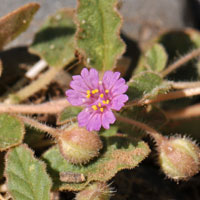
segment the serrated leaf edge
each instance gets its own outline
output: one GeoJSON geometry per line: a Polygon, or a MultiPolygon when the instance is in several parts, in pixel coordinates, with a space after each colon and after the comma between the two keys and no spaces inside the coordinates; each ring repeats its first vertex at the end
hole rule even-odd
{"type": "MultiPolygon", "coordinates": [[[[40,4],[39,4],[35,2],[30,2],[32,3],[28,3],[20,7],[15,10],[12,11],[4,16],[0,18],[0,21],[4,21],[5,20],[11,16],[16,14],[17,13],[22,9],[24,9],[28,8],[32,6],[33,7],[35,6],[36,9],[35,12],[30,20],[28,24],[26,24],[26,26],[25,30],[22,31],[22,32],[26,31],[26,30],[29,26],[30,22],[31,22],[34,15],[38,10],[40,8],[40,4]]],[[[0,47],[1,50],[4,46],[5,45],[7,44],[15,38],[15,37],[13,38],[7,42],[7,43],[0,47]]]]}
{"type": "MultiPolygon", "coordinates": [[[[142,152],[146,152],[146,156],[141,159],[140,160],[136,166],[130,167],[118,167],[112,175],[106,177],[109,177],[101,181],[101,182],[105,182],[109,180],[115,176],[118,172],[122,170],[129,169],[129,170],[133,169],[137,166],[148,156],[151,151],[147,143],[142,141],[143,145],[145,145],[145,148],[138,148],[128,151],[129,155],[130,154],[134,152],[134,154],[138,152],[141,149],[144,151],[142,152]],[[146,150],[143,150],[144,149],[146,150]]],[[[79,188],[75,190],[75,188],[74,187],[70,187],[70,184],[58,187],[57,189],[54,189],[54,191],[66,191],[64,190],[70,191],[79,191],[83,189],[89,184],[94,181],[100,181],[99,179],[91,178],[93,179],[89,178],[88,177],[86,174],[86,182],[82,183],[82,184],[79,188]]],[[[43,153],[41,157],[49,150],[56,147],[58,145],[55,145],[43,153]]],[[[127,152],[126,150],[118,150],[121,152],[127,152]]],[[[58,149],[59,151],[59,147],[57,147],[58,149]]],[[[114,151],[116,151],[115,149],[114,151]]]]}
{"type": "Polygon", "coordinates": [[[25,126],[22,120],[17,117],[17,116],[10,114],[8,114],[8,115],[13,117],[19,121],[19,122],[22,126],[22,131],[21,129],[22,133],[21,142],[18,142],[14,144],[9,146],[9,147],[4,148],[0,148],[0,152],[7,150],[13,147],[17,146],[21,144],[24,138],[25,132],[25,126]]]}
{"type": "MultiPolygon", "coordinates": [[[[44,22],[44,23],[48,20],[58,12],[66,11],[69,12],[69,15],[72,15],[72,19],[75,24],[75,16],[74,18],[75,13],[75,9],[73,8],[63,8],[59,10],[55,13],[50,16],[48,16],[44,22]]],[[[30,46],[28,49],[28,52],[36,55],[42,59],[43,59],[48,63],[44,57],[39,53],[30,46]]],[[[62,64],[64,65],[61,67],[57,67],[55,66],[56,69],[59,71],[64,68],[64,67],[68,65],[74,61],[74,58],[73,58],[69,60],[62,64]]],[[[43,27],[41,26],[35,34],[39,33],[41,28],[43,27]]],[[[74,42],[74,49],[75,47],[75,40],[74,42]]],[[[53,66],[52,66],[49,67],[55,67],[53,66]]]]}
{"type": "MultiPolygon", "coordinates": [[[[123,18],[121,14],[120,13],[117,8],[118,3],[117,0],[113,6],[113,11],[119,18],[121,23],[120,24],[116,30],[116,34],[118,38],[119,41],[123,44],[123,48],[122,52],[117,55],[116,54],[115,61],[113,64],[112,70],[113,69],[117,68],[116,67],[117,60],[123,55],[126,50],[126,46],[124,42],[121,38],[120,35],[120,31],[122,27],[123,23],[123,18]]],[[[78,35],[81,30],[79,21],[76,13],[75,16],[75,21],[74,21],[77,26],[77,30],[75,34],[75,48],[80,56],[80,58],[83,58],[83,61],[84,65],[90,68],[92,68],[92,66],[85,60],[87,60],[86,56],[87,56],[85,51],[78,47],[77,41],[78,35]]],[[[77,4],[76,11],[79,9],[80,5],[80,0],[77,0],[77,4]]],[[[105,71],[104,69],[101,71],[105,71]]]]}

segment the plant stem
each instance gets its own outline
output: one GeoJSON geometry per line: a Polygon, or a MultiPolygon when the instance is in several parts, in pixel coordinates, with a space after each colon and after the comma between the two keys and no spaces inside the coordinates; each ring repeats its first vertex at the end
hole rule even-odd
{"type": "Polygon", "coordinates": [[[169,84],[173,87],[171,88],[178,89],[182,89],[191,88],[200,87],[200,81],[188,82],[177,82],[169,81],[169,84]]]}
{"type": "Polygon", "coordinates": [[[167,76],[169,74],[173,71],[177,69],[184,64],[190,60],[200,55],[200,48],[199,48],[197,49],[196,49],[190,52],[176,61],[172,64],[168,66],[165,70],[163,70],[161,74],[163,78],[164,77],[167,76]]]}
{"type": "Polygon", "coordinates": [[[161,102],[164,101],[176,99],[182,98],[189,97],[197,95],[200,95],[200,87],[195,87],[197,88],[190,88],[177,91],[173,91],[166,94],[162,94],[158,95],[155,99],[137,100],[133,101],[128,103],[125,107],[136,106],[148,104],[161,102]]]}
{"type": "Polygon", "coordinates": [[[62,131],[58,129],[50,127],[35,120],[21,115],[17,115],[17,119],[18,118],[24,122],[25,123],[31,126],[43,131],[48,133],[52,136],[56,138],[58,137],[58,136],[62,131]]]}
{"type": "Polygon", "coordinates": [[[45,69],[48,65],[45,60],[41,60],[43,59],[40,60],[32,66],[32,68],[26,72],[25,76],[30,79],[34,79],[41,71],[45,69]]]}
{"type": "Polygon", "coordinates": [[[13,94],[9,95],[9,96],[4,102],[8,104],[19,103],[24,100],[31,96],[32,95],[37,92],[42,88],[45,86],[47,86],[59,71],[58,69],[52,67],[50,68],[36,80],[34,81],[29,85],[23,88],[17,92],[13,94]]]}
{"type": "Polygon", "coordinates": [[[28,105],[24,104],[18,105],[12,105],[0,103],[0,113],[13,113],[30,114],[57,114],[62,111],[65,107],[67,107],[71,105],[66,99],[59,99],[61,100],[50,101],[50,102],[34,105],[28,105]]]}
{"type": "Polygon", "coordinates": [[[154,129],[147,125],[141,122],[128,118],[121,116],[117,114],[116,116],[117,120],[133,125],[141,129],[146,132],[155,140],[158,145],[161,144],[162,140],[163,140],[163,136],[158,132],[154,129]]]}
{"type": "Polygon", "coordinates": [[[189,106],[185,108],[176,110],[167,111],[165,112],[166,116],[170,119],[182,119],[195,117],[199,117],[200,115],[200,104],[196,104],[196,105],[189,106]]]}
{"type": "Polygon", "coordinates": [[[176,99],[187,97],[195,96],[196,95],[200,95],[200,87],[195,87],[197,88],[182,89],[184,90],[174,91],[170,92],[166,94],[162,94],[158,95],[155,99],[148,99],[144,101],[144,104],[148,104],[153,103],[164,101],[176,99]]]}

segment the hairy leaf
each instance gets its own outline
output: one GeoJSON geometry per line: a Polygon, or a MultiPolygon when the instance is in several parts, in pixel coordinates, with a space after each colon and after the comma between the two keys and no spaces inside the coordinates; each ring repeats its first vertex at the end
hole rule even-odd
{"type": "Polygon", "coordinates": [[[142,72],[131,79],[128,84],[129,86],[128,92],[127,93],[129,97],[129,100],[138,99],[154,98],[155,97],[159,94],[162,93],[164,93],[169,90],[170,86],[167,82],[163,81],[163,80],[159,75],[152,72],[142,72]]]}
{"type": "Polygon", "coordinates": [[[190,28],[186,29],[185,32],[189,35],[191,40],[193,41],[197,48],[200,48],[200,32],[194,29],[190,28]]]}
{"type": "Polygon", "coordinates": [[[19,146],[14,148],[8,151],[8,152],[6,156],[6,166],[5,173],[7,180],[7,184],[8,190],[12,197],[16,200],[29,200],[27,199],[36,200],[50,200],[51,181],[45,170],[45,166],[44,163],[34,158],[33,153],[26,145],[21,145],[19,146]]]}
{"type": "Polygon", "coordinates": [[[146,56],[146,62],[148,66],[152,69],[152,71],[158,72],[162,71],[165,67],[167,62],[167,56],[166,52],[164,48],[161,44],[154,44],[152,48],[147,51],[146,56]]]}
{"type": "Polygon", "coordinates": [[[131,141],[125,137],[121,137],[115,135],[111,136],[105,137],[102,136],[104,143],[105,148],[100,156],[95,160],[86,165],[75,165],[71,164],[64,159],[61,154],[57,146],[50,149],[43,155],[43,159],[47,162],[48,170],[51,175],[54,182],[54,190],[64,190],[77,191],[81,190],[88,185],[91,181],[100,181],[104,182],[110,179],[119,171],[123,169],[131,169],[135,167],[149,154],[150,150],[147,144],[141,141],[137,142],[138,141],[131,141]],[[83,174],[86,179],[86,181],[82,183],[64,183],[59,180],[59,172],[71,172],[76,173],[83,174]]]}
{"type": "Polygon", "coordinates": [[[136,73],[138,73],[144,71],[151,70],[155,72],[159,72],[163,70],[165,67],[167,63],[167,59],[168,57],[166,52],[164,48],[161,44],[157,43],[156,43],[143,54],[140,59],[139,64],[135,72],[136,73]]]}
{"type": "Polygon", "coordinates": [[[29,47],[30,52],[36,54],[46,61],[50,66],[58,68],[62,68],[74,60],[74,55],[75,51],[74,44],[74,37],[76,29],[73,20],[74,10],[72,9],[64,9],[59,11],[54,15],[48,18],[36,35],[34,39],[34,41],[30,48],[29,47]]]}
{"type": "Polygon", "coordinates": [[[12,116],[8,114],[0,114],[0,151],[2,151],[14,146],[15,146],[21,143],[23,139],[25,131],[24,128],[24,124],[16,117],[12,116]]]}
{"type": "Polygon", "coordinates": [[[117,0],[92,0],[94,1],[88,0],[78,0],[77,18],[77,22],[78,28],[76,36],[76,41],[78,52],[83,56],[84,60],[86,66],[95,68],[99,70],[107,70],[111,69],[115,66],[117,58],[121,56],[125,49],[125,46],[119,36],[119,30],[122,24],[120,15],[117,11],[117,0]]]}
{"type": "Polygon", "coordinates": [[[29,3],[12,12],[5,16],[1,18],[0,19],[0,49],[1,49],[8,43],[14,39],[21,33],[25,31],[28,27],[35,13],[36,13],[39,8],[39,4],[37,3],[29,3]]]}
{"type": "MultiPolygon", "coordinates": [[[[177,31],[168,31],[164,32],[160,35],[157,38],[157,42],[158,42],[163,45],[168,55],[168,61],[170,64],[182,56],[189,53],[192,49],[197,48],[197,42],[195,42],[187,31],[183,30],[179,30],[177,31]]],[[[199,76],[197,66],[197,59],[193,59],[183,65],[172,73],[167,76],[168,80],[179,81],[192,81],[199,80],[199,76]]]]}
{"type": "Polygon", "coordinates": [[[80,107],[75,106],[71,106],[66,108],[60,113],[59,113],[57,121],[58,126],[59,125],[64,124],[73,119],[77,117],[77,115],[81,112],[82,108],[80,107]]]}

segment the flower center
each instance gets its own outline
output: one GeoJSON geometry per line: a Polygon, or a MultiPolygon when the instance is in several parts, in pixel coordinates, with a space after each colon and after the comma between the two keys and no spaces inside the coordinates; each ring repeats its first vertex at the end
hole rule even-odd
{"type": "Polygon", "coordinates": [[[104,111],[110,102],[109,97],[108,99],[109,90],[107,89],[103,91],[101,91],[101,94],[99,90],[100,89],[95,89],[93,90],[87,90],[86,93],[86,98],[91,100],[93,102],[91,108],[95,111],[97,111],[104,112],[104,111]]]}

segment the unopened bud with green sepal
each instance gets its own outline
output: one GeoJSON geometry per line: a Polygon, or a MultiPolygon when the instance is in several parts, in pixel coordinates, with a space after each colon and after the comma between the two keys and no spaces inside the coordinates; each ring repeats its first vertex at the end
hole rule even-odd
{"type": "Polygon", "coordinates": [[[102,143],[100,138],[98,134],[95,132],[91,132],[85,129],[80,127],[76,124],[72,124],[71,126],[64,130],[64,132],[59,135],[58,140],[59,147],[60,151],[65,159],[71,163],[76,164],[84,164],[88,162],[93,158],[98,156],[99,155],[99,151],[102,147],[102,143]]]}
{"type": "Polygon", "coordinates": [[[172,137],[168,139],[164,137],[163,141],[159,144],[158,148],[159,154],[159,163],[163,171],[166,175],[167,177],[177,181],[182,180],[186,180],[188,179],[199,172],[200,168],[200,150],[198,146],[193,142],[189,139],[184,137],[183,138],[179,137],[172,137]]]}

